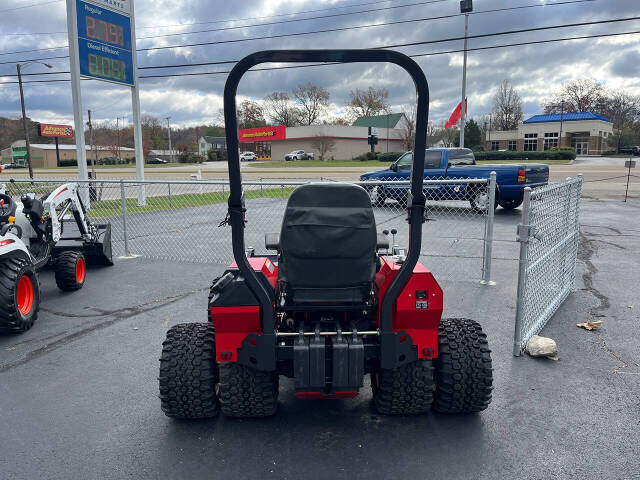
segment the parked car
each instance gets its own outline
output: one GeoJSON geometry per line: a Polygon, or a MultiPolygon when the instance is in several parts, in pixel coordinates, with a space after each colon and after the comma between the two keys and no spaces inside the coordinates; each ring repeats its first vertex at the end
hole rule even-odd
{"type": "Polygon", "coordinates": [[[313,160],[315,155],[311,152],[307,153],[303,150],[295,150],[297,151],[293,151],[285,156],[285,161],[300,160],[313,160]]]}
{"type": "Polygon", "coordinates": [[[625,154],[632,154],[636,156],[640,156],[640,146],[627,146],[620,148],[618,153],[625,154]]]}
{"type": "Polygon", "coordinates": [[[3,169],[10,169],[27,168],[27,165],[25,164],[9,163],[11,164],[5,164],[3,167],[3,169]]]}
{"type": "Polygon", "coordinates": [[[168,161],[160,158],[155,157],[147,160],[147,164],[165,164],[169,163],[168,161]]]}
{"type": "Polygon", "coordinates": [[[257,157],[255,153],[253,152],[248,151],[240,154],[240,161],[256,161],[257,157]]]}
{"type": "MultiPolygon", "coordinates": [[[[523,193],[526,186],[533,188],[548,184],[549,170],[548,165],[531,163],[521,164],[490,164],[476,165],[474,154],[470,149],[461,148],[447,149],[426,149],[424,179],[454,179],[489,178],[492,171],[496,172],[496,191],[494,208],[499,205],[506,209],[515,209],[523,202],[523,193]]],[[[433,185],[425,185],[425,194],[429,200],[468,200],[474,210],[481,212],[488,209],[488,194],[486,186],[476,186],[463,183],[461,184],[433,185]]],[[[409,180],[413,152],[406,152],[387,169],[363,174],[360,178],[361,181],[388,180],[409,180]]],[[[365,185],[375,206],[382,206],[389,199],[401,202],[406,201],[408,187],[404,185],[378,185],[369,187],[365,185]]]]}

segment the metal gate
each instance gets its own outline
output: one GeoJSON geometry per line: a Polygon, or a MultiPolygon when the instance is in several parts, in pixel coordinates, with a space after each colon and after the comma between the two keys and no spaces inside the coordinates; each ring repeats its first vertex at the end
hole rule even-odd
{"type": "Polygon", "coordinates": [[[577,253],[579,237],[579,212],[582,182],[582,174],[576,178],[534,189],[525,188],[522,215],[522,224],[518,226],[518,239],[520,246],[516,316],[513,353],[516,357],[521,354],[529,339],[539,332],[562,304],[572,290],[575,278],[577,253]]]}

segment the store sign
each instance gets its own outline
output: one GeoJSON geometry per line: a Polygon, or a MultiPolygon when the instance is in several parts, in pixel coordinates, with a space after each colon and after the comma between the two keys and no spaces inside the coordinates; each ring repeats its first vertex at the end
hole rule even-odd
{"type": "Polygon", "coordinates": [[[286,126],[276,126],[272,127],[261,127],[245,129],[240,129],[238,133],[239,142],[258,142],[265,141],[284,140],[286,137],[286,126]]]}
{"type": "Polygon", "coordinates": [[[132,12],[131,11],[131,0],[89,0],[93,3],[103,7],[109,8],[113,10],[119,11],[125,14],[130,16],[132,12]]]}
{"type": "MultiPolygon", "coordinates": [[[[133,86],[134,78],[132,52],[131,21],[129,17],[81,0],[76,0],[78,39],[78,47],[80,70],[82,76],[133,86]]],[[[116,1],[103,3],[121,3],[116,1]]]]}
{"type": "Polygon", "coordinates": [[[44,124],[40,124],[40,128],[39,135],[43,137],[64,137],[69,138],[73,137],[73,128],[68,125],[44,124]]]}

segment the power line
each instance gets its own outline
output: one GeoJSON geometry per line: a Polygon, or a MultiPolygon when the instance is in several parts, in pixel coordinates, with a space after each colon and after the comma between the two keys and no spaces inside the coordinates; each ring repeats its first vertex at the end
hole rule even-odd
{"type": "MultiPolygon", "coordinates": [[[[229,29],[240,28],[246,28],[255,26],[270,25],[281,23],[285,23],[310,20],[359,14],[367,13],[385,10],[403,8],[414,6],[443,2],[449,0],[427,0],[425,1],[399,5],[395,5],[390,7],[384,7],[376,9],[365,10],[354,12],[346,12],[324,16],[310,17],[302,19],[288,20],[260,24],[248,25],[236,27],[228,27],[229,29]]],[[[68,48],[68,45],[62,45],[60,46],[43,48],[0,53],[0,55],[6,55],[20,53],[26,53],[38,51],[49,51],[59,49],[68,48]]],[[[162,35],[151,37],[138,37],[135,39],[154,38],[162,37],[162,35]]],[[[171,36],[176,34],[170,34],[166,36],[171,36]]]]}
{"type": "MultiPolygon", "coordinates": [[[[640,30],[636,31],[586,35],[580,36],[521,42],[472,48],[468,48],[467,51],[478,51],[521,46],[587,39],[597,38],[612,37],[625,35],[640,34],[640,30]]],[[[140,79],[147,78],[161,78],[191,76],[229,74],[230,70],[225,71],[203,72],[150,75],[143,75],[139,76],[140,79]]],[[[327,63],[318,63],[312,64],[257,68],[249,70],[251,72],[313,67],[327,65],[339,65],[344,63],[338,62],[329,62],[327,63]]],[[[419,57],[440,55],[463,52],[462,49],[451,50],[407,55],[413,58],[419,57]]],[[[46,83],[69,82],[71,79],[55,79],[51,80],[34,80],[24,81],[23,84],[28,83],[46,83]]],[[[201,65],[226,64],[237,63],[237,59],[233,61],[213,62],[208,62],[201,65]]],[[[16,81],[9,81],[7,82],[0,82],[0,86],[19,83],[16,81]]],[[[171,65],[173,66],[141,67],[139,68],[167,68],[179,65],[171,65]]],[[[54,72],[58,74],[68,73],[66,72],[54,72]]],[[[186,64],[182,66],[191,66],[191,64],[186,64]]],[[[378,49],[386,47],[373,47],[378,49]]],[[[42,75],[49,74],[49,72],[41,74],[42,75]]],[[[94,80],[86,78],[82,80],[94,80]]]]}
{"type": "MultiPolygon", "coordinates": [[[[164,28],[183,27],[195,25],[203,25],[242,21],[271,18],[276,18],[285,16],[289,16],[341,9],[392,2],[397,0],[376,0],[378,1],[344,5],[346,6],[335,6],[321,9],[309,10],[256,17],[248,17],[240,19],[230,19],[211,21],[197,22],[193,22],[178,24],[146,26],[136,26],[136,30],[145,29],[153,29],[164,28]]],[[[2,35],[11,36],[34,35],[48,35],[67,34],[66,30],[56,32],[24,33],[2,33],[2,35]]]]}
{"type": "Polygon", "coordinates": [[[0,10],[0,14],[1,13],[18,10],[38,6],[45,5],[59,2],[64,0],[51,0],[49,1],[48,1],[32,4],[22,6],[14,7],[7,9],[0,10]]]}
{"type": "MultiPolygon", "coordinates": [[[[167,46],[142,48],[137,49],[137,51],[147,51],[191,47],[230,43],[238,43],[243,42],[297,36],[301,36],[350,30],[355,29],[376,27],[407,23],[437,20],[457,17],[464,14],[454,14],[397,21],[348,27],[343,27],[313,31],[297,32],[285,34],[269,35],[257,37],[224,40],[167,46]]],[[[541,7],[591,2],[597,0],[566,0],[561,2],[528,5],[512,7],[507,7],[473,12],[472,14],[494,13],[498,12],[541,7]]],[[[49,51],[59,49],[68,48],[68,44],[63,46],[42,48],[0,53],[0,56],[21,53],[28,53],[42,51],[49,51]]],[[[433,0],[414,4],[408,4],[387,8],[398,8],[406,6],[445,1],[447,0],[433,0]]],[[[139,37],[142,38],[158,38],[170,35],[160,35],[153,37],[139,37]]],[[[312,17],[307,19],[300,19],[294,21],[301,21],[313,18],[327,18],[325,17],[312,17]]],[[[220,30],[232,29],[241,27],[229,27],[220,30]]],[[[345,14],[336,14],[332,16],[339,16],[345,14]]],[[[186,32],[189,33],[199,33],[197,32],[186,32]]],[[[370,12],[375,10],[364,11],[370,12]]]]}

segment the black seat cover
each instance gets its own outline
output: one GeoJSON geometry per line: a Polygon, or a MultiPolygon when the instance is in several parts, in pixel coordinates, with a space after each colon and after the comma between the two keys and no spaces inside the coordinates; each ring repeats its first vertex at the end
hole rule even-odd
{"type": "Polygon", "coordinates": [[[369,196],[363,188],[356,185],[335,183],[303,185],[295,189],[288,201],[283,220],[280,237],[279,280],[285,283],[288,291],[293,293],[293,302],[363,302],[370,292],[376,269],[376,248],[377,240],[375,220],[369,196]]]}

